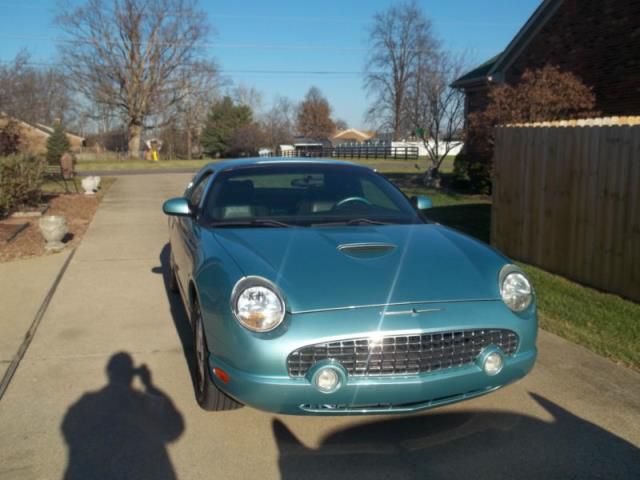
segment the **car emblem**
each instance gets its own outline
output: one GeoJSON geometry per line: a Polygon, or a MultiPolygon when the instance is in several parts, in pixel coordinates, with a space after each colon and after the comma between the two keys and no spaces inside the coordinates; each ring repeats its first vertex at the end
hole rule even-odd
{"type": "Polygon", "coordinates": [[[409,310],[397,311],[385,311],[381,312],[382,315],[387,316],[409,315],[413,316],[417,316],[422,314],[438,312],[444,310],[441,308],[435,308],[419,309],[413,308],[409,310]]]}

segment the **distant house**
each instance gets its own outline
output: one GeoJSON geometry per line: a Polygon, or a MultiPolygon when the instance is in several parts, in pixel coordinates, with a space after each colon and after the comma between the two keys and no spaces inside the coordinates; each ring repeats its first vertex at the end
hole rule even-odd
{"type": "Polygon", "coordinates": [[[304,137],[295,137],[293,144],[296,156],[311,157],[322,156],[324,150],[331,147],[331,143],[329,140],[308,138],[304,137]]]}
{"type": "MultiPolygon", "coordinates": [[[[9,116],[0,112],[0,129],[5,127],[9,121],[13,120],[19,125],[21,140],[20,147],[23,151],[36,154],[44,154],[47,150],[47,142],[53,131],[53,127],[48,126],[41,124],[31,124],[9,116]]],[[[68,132],[66,134],[71,146],[71,151],[78,152],[84,146],[85,140],[84,138],[68,132]]]]}
{"type": "Polygon", "coordinates": [[[283,144],[278,146],[278,156],[285,157],[291,157],[295,156],[295,147],[292,145],[287,144],[283,144]]]}
{"type": "Polygon", "coordinates": [[[370,132],[362,131],[352,128],[338,132],[330,139],[333,146],[337,146],[345,144],[353,145],[358,144],[362,144],[372,139],[376,135],[375,132],[370,132]]]}
{"type": "Polygon", "coordinates": [[[548,64],[558,66],[561,70],[571,72],[594,90],[598,109],[606,116],[615,115],[636,115],[640,113],[640,0],[544,0],[509,44],[504,51],[457,79],[452,86],[463,90],[466,95],[465,115],[484,109],[488,101],[488,89],[492,84],[515,83],[526,69],[536,70],[548,64]]]}

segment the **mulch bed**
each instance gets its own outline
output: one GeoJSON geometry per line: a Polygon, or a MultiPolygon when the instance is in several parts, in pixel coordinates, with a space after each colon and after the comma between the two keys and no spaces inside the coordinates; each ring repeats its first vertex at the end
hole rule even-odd
{"type": "MultiPolygon", "coordinates": [[[[66,215],[69,233],[65,242],[68,248],[75,246],[79,243],[87,229],[99,204],[104,192],[100,192],[97,196],[86,196],[82,194],[66,194],[48,197],[49,208],[45,215],[66,215]]],[[[38,227],[38,218],[31,218],[27,217],[18,219],[6,219],[0,220],[0,231],[16,229],[16,225],[28,223],[27,227],[8,243],[0,242],[0,262],[4,262],[43,255],[45,254],[44,241],[38,227]]]]}
{"type": "Polygon", "coordinates": [[[0,223],[0,244],[7,243],[11,241],[20,233],[29,226],[29,222],[19,222],[15,223],[0,223]]]}

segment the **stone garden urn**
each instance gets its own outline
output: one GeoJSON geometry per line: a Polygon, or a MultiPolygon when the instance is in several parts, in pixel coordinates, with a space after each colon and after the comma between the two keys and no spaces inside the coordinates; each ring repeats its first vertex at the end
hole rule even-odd
{"type": "Polygon", "coordinates": [[[65,216],[53,215],[48,216],[42,216],[39,221],[39,228],[46,242],[45,249],[47,251],[58,251],[64,248],[62,240],[68,232],[66,220],[65,216]]]}
{"type": "Polygon", "coordinates": [[[84,178],[83,178],[81,182],[82,186],[85,191],[85,195],[94,195],[98,189],[100,184],[101,178],[98,176],[89,176],[84,178]]]}

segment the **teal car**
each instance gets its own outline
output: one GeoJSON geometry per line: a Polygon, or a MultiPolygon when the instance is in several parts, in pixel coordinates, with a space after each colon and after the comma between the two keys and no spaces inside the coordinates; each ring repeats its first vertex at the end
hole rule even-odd
{"type": "Polygon", "coordinates": [[[167,200],[162,209],[169,217],[171,287],[181,295],[193,330],[196,398],[202,409],[226,410],[245,405],[272,412],[306,415],[341,415],[413,412],[461,401],[494,391],[527,375],[536,360],[537,315],[535,293],[524,273],[508,259],[490,247],[456,231],[428,220],[429,198],[408,198],[384,177],[367,167],[331,160],[292,158],[256,158],[209,164],[196,175],[182,197],[167,200]]]}

